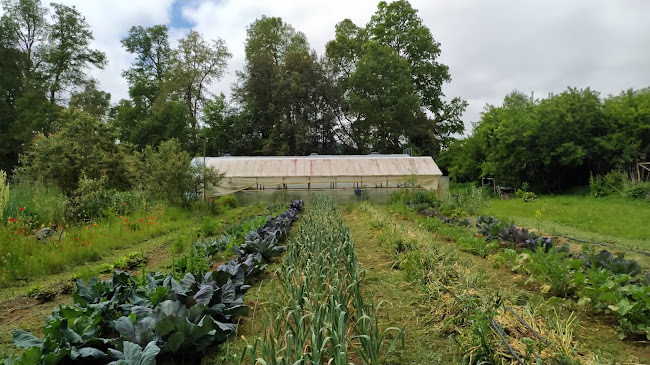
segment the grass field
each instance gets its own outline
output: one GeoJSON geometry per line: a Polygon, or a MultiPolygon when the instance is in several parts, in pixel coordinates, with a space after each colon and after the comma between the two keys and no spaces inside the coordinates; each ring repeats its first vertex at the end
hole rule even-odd
{"type": "Polygon", "coordinates": [[[615,244],[624,247],[646,251],[650,251],[650,202],[644,199],[598,198],[575,195],[563,195],[559,196],[541,196],[532,202],[524,202],[519,199],[504,200],[492,199],[485,213],[503,220],[509,220],[528,228],[539,228],[543,232],[554,235],[566,235],[581,239],[615,244]]]}

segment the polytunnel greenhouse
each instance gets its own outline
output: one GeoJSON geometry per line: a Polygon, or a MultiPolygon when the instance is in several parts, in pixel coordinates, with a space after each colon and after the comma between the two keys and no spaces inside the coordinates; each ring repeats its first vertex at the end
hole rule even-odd
{"type": "Polygon", "coordinates": [[[204,160],[207,167],[212,167],[225,175],[219,186],[210,189],[209,195],[218,196],[235,193],[246,200],[259,200],[261,196],[268,200],[277,196],[308,198],[311,193],[321,191],[330,191],[337,196],[358,196],[362,194],[374,196],[385,195],[394,190],[415,185],[425,189],[438,189],[442,173],[431,157],[413,157],[406,154],[394,154],[388,155],[373,154],[369,155],[321,155],[299,156],[266,156],[262,157],[234,156],[195,158],[194,163],[202,165],[204,160]]]}

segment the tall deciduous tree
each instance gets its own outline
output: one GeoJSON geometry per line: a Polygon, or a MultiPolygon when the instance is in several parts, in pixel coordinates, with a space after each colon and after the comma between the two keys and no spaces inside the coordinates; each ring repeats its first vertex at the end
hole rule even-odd
{"type": "Polygon", "coordinates": [[[5,40],[10,39],[12,42],[11,47],[15,47],[24,54],[24,60],[21,74],[28,80],[32,80],[36,77],[43,61],[43,53],[48,35],[49,31],[49,25],[46,18],[47,14],[47,9],[42,6],[40,0],[2,0],[2,6],[5,13],[2,17],[2,27],[5,34],[5,40]]]}
{"type": "Polygon", "coordinates": [[[198,132],[198,114],[202,109],[204,102],[210,95],[208,88],[212,83],[219,80],[224,74],[228,59],[232,57],[226,46],[225,41],[218,39],[211,42],[206,41],[201,34],[195,31],[190,31],[185,37],[179,40],[178,48],[173,51],[170,82],[174,92],[178,94],[185,103],[189,112],[191,127],[194,131],[198,132]]]}
{"type": "Polygon", "coordinates": [[[51,16],[52,22],[48,21],[48,12],[39,0],[2,0],[4,13],[0,22],[0,72],[2,99],[0,110],[1,118],[0,136],[3,140],[0,152],[2,159],[1,166],[10,170],[18,163],[18,156],[38,133],[48,134],[57,131],[58,112],[61,108],[57,103],[57,98],[63,90],[70,92],[85,84],[87,68],[91,66],[103,67],[105,60],[103,53],[90,49],[89,44],[93,37],[89,27],[82,15],[73,7],[53,3],[51,16]]]}
{"type": "Polygon", "coordinates": [[[317,151],[334,152],[336,143],[334,136],[334,113],[330,104],[331,80],[327,75],[327,71],[310,48],[305,35],[284,22],[280,18],[263,16],[248,27],[245,49],[246,55],[246,64],[244,70],[239,73],[239,85],[235,89],[235,96],[242,105],[246,114],[252,117],[254,132],[261,139],[262,145],[255,153],[287,155],[292,154],[302,155],[317,151]]]}
{"type": "Polygon", "coordinates": [[[349,80],[349,101],[351,109],[357,113],[356,120],[350,127],[349,133],[361,153],[368,153],[374,150],[389,153],[400,153],[402,140],[406,134],[407,128],[415,122],[421,113],[417,96],[410,78],[410,71],[407,62],[390,47],[372,42],[366,44],[367,49],[363,57],[357,62],[356,69],[349,80]]]}
{"type": "MultiPolygon", "coordinates": [[[[429,29],[424,26],[415,9],[406,0],[401,0],[390,3],[380,2],[377,11],[365,28],[358,27],[348,18],[336,26],[336,38],[327,44],[326,52],[331,64],[339,72],[339,95],[342,99],[340,111],[345,114],[353,130],[359,113],[350,103],[348,81],[358,70],[358,63],[371,48],[368,44],[375,43],[392,48],[396,54],[407,62],[412,85],[419,100],[419,106],[422,112],[416,119],[406,117],[403,122],[408,125],[400,139],[399,146],[407,146],[416,147],[420,153],[435,155],[449,143],[451,134],[461,133],[464,129],[461,117],[468,103],[456,97],[449,102],[445,102],[442,86],[451,80],[448,67],[436,61],[440,54],[440,44],[434,40],[429,29]]],[[[408,93],[405,98],[411,98],[408,93]]]]}
{"type": "Polygon", "coordinates": [[[171,66],[172,49],[169,43],[168,30],[165,25],[155,25],[150,27],[135,26],[130,28],[128,36],[121,40],[122,44],[128,52],[134,54],[136,59],[131,67],[123,73],[129,84],[129,94],[134,101],[145,109],[152,105],[160,92],[160,86],[168,77],[167,73],[171,66]]]}
{"type": "Polygon", "coordinates": [[[46,72],[50,82],[49,91],[49,100],[53,105],[56,101],[56,94],[68,87],[84,86],[87,78],[86,70],[91,66],[103,69],[106,63],[106,55],[101,51],[90,48],[90,43],[94,38],[89,26],[85,19],[76,8],[60,4],[52,3],[54,11],[52,15],[53,22],[50,27],[48,48],[45,57],[47,65],[46,72]]]}

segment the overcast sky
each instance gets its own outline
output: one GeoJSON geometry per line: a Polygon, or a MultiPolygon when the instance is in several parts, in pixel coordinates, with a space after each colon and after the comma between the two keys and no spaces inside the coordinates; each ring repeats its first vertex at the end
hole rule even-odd
{"type": "MultiPolygon", "coordinates": [[[[467,0],[411,0],[412,4],[431,31],[435,40],[441,43],[441,62],[449,66],[452,81],[443,88],[447,99],[458,96],[468,101],[470,105],[463,118],[469,130],[471,122],[477,121],[486,103],[499,104],[505,95],[515,89],[541,97],[551,92],[558,93],[571,86],[580,88],[590,86],[604,96],[632,88],[650,87],[650,0],[573,0],[533,1],[511,0],[507,1],[467,0]]],[[[126,82],[120,75],[134,59],[121,46],[120,41],[133,25],[149,26],[157,24],[168,24],[173,43],[193,28],[209,39],[223,38],[233,55],[225,77],[213,86],[213,91],[229,95],[236,71],[241,70],[244,62],[244,44],[247,26],[262,15],[277,16],[306,34],[311,46],[321,56],[324,52],[326,42],[333,38],[335,24],[348,17],[363,27],[376,9],[378,1],[304,0],[249,1],[97,0],[59,0],[64,4],[75,5],[86,18],[94,33],[94,46],[108,55],[108,66],[103,70],[93,70],[92,75],[100,81],[100,87],[111,93],[113,103],[128,96],[126,82]]]]}

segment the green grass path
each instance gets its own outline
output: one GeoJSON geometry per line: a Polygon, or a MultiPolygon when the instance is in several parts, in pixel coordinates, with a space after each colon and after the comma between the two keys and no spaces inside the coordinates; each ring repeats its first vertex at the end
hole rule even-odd
{"type": "Polygon", "coordinates": [[[492,199],[485,213],[503,220],[510,220],[529,229],[538,228],[544,233],[554,235],[565,235],[579,239],[613,244],[622,247],[645,251],[650,251],[650,202],[643,200],[635,200],[616,198],[593,198],[585,196],[569,195],[561,196],[541,196],[533,202],[527,203],[518,199],[506,200],[492,199]],[[537,218],[538,210],[542,217],[537,218]]]}

